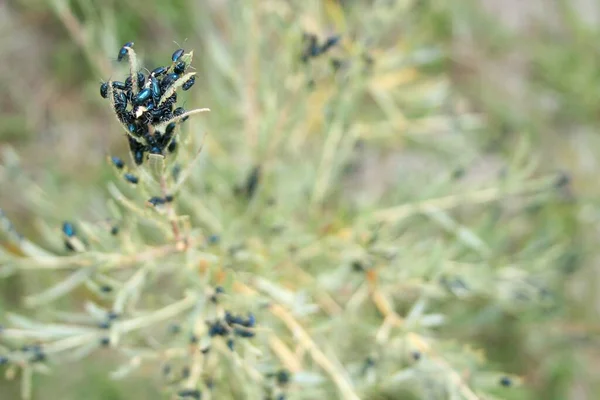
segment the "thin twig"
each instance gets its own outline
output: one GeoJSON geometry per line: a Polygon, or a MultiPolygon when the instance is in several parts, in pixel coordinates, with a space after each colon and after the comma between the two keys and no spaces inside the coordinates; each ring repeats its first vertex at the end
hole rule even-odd
{"type": "Polygon", "coordinates": [[[15,262],[16,268],[23,270],[50,270],[73,269],[94,265],[98,265],[98,270],[117,269],[124,269],[137,264],[158,259],[180,251],[175,244],[170,244],[165,246],[150,248],[149,250],[134,254],[125,255],[116,253],[100,253],[92,252],[74,256],[64,257],[60,256],[44,257],[39,257],[34,259],[19,261],[15,262]]]}
{"type": "Polygon", "coordinates": [[[283,307],[277,304],[271,304],[270,309],[271,313],[276,316],[285,323],[288,328],[294,335],[308,350],[313,359],[322,369],[328,373],[344,397],[344,399],[353,400],[359,400],[360,398],[355,391],[351,383],[346,377],[344,371],[341,371],[333,365],[295,318],[283,307]]]}
{"type": "MultiPolygon", "coordinates": [[[[180,245],[182,242],[181,233],[177,221],[177,215],[174,209],[173,203],[171,201],[166,203],[167,214],[173,233],[176,245],[180,245]]],[[[166,198],[169,194],[165,176],[163,172],[160,177],[160,186],[163,198],[167,199],[166,198]]],[[[185,247],[187,240],[183,242],[185,247]]]]}
{"type": "Polygon", "coordinates": [[[269,344],[271,348],[286,368],[292,373],[296,373],[302,370],[302,365],[301,361],[288,347],[278,336],[273,334],[269,336],[269,344]]]}
{"type": "Polygon", "coordinates": [[[424,212],[432,208],[436,208],[442,210],[452,209],[462,204],[481,204],[512,195],[521,194],[539,191],[550,187],[550,183],[556,179],[555,177],[548,177],[529,182],[525,185],[516,188],[508,189],[501,187],[496,187],[478,190],[473,192],[447,196],[439,198],[426,200],[413,203],[409,203],[381,210],[376,212],[372,215],[375,220],[383,222],[396,222],[412,215],[424,212]]]}

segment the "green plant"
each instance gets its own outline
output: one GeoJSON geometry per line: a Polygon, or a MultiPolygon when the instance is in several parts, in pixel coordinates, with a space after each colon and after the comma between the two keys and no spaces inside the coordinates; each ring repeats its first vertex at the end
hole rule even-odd
{"type": "MultiPolygon", "coordinates": [[[[19,236],[3,214],[4,240],[1,255],[3,275],[53,273],[57,283],[41,291],[34,282],[26,304],[36,307],[36,318],[10,314],[0,338],[10,373],[20,371],[26,398],[32,373],[48,373],[51,363],[75,360],[110,347],[122,365],[112,376],[147,373],[146,366],[165,372],[163,386],[167,394],[224,398],[408,398],[487,398],[519,383],[519,377],[497,373],[470,346],[476,329],[500,313],[538,318],[554,303],[551,294],[561,256],[565,247],[551,229],[540,235],[524,214],[533,207],[543,208],[557,199],[567,185],[553,177],[538,177],[526,140],[519,143],[511,161],[482,182],[461,178],[481,156],[473,138],[482,128],[481,117],[467,113],[439,113],[440,107],[457,102],[443,76],[420,74],[420,69],[443,59],[440,49],[411,47],[402,53],[395,42],[398,16],[408,11],[399,3],[382,14],[364,14],[364,25],[352,28],[375,39],[374,51],[345,31],[345,42],[330,54],[341,63],[330,65],[330,57],[317,57],[302,64],[303,33],[296,14],[315,10],[273,1],[273,9],[242,7],[230,11],[228,23],[233,45],[225,44],[210,21],[202,21],[204,90],[212,96],[207,121],[190,119],[187,130],[178,133],[178,151],[152,156],[138,167],[132,159],[127,168],[141,180],[136,185],[126,182],[119,168],[109,185],[108,222],[75,221],[74,235],[53,213],[59,200],[47,201],[27,178],[20,178],[19,190],[41,218],[38,243],[19,236]],[[429,164],[421,169],[399,157],[409,149],[429,164]],[[368,161],[377,165],[374,176],[382,182],[360,183],[358,177],[369,169],[368,161]],[[398,175],[376,160],[389,158],[398,175]],[[85,303],[84,309],[65,300],[68,296],[85,303]],[[62,302],[69,312],[55,311],[62,302]]],[[[7,151],[3,178],[12,178],[22,171],[7,151]]],[[[131,57],[131,72],[137,72],[135,57],[131,57]]],[[[334,7],[334,18],[340,18],[341,9],[334,7]]],[[[109,84],[108,99],[115,99],[109,84]]],[[[154,127],[162,132],[168,123],[154,127]]]]}

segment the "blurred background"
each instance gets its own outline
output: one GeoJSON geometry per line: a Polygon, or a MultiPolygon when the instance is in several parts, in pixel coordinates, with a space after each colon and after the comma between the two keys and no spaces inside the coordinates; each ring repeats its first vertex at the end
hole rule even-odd
{"type": "MultiPolygon", "coordinates": [[[[399,1],[407,4],[406,20],[398,20],[398,28],[371,47],[375,59],[380,45],[399,49],[423,47],[441,55],[435,62],[423,65],[424,79],[444,77],[459,100],[450,109],[468,109],[486,117],[486,127],[470,138],[479,155],[478,167],[468,173],[478,180],[498,171],[498,165],[515,151],[515,142],[526,135],[532,158],[538,159],[541,171],[563,173],[569,182],[565,200],[540,215],[540,229],[552,229],[570,243],[561,291],[565,304],[558,316],[542,325],[508,317],[479,336],[495,366],[526,377],[527,388],[507,395],[517,399],[594,399],[600,397],[600,270],[598,264],[600,141],[600,2],[592,0],[537,0],[399,1]]],[[[282,8],[317,10],[297,16],[304,28],[320,29],[320,34],[332,34],[342,28],[335,16],[326,18],[332,2],[342,11],[347,31],[368,33],[368,19],[385,13],[392,0],[366,0],[286,2],[261,0],[242,2],[221,0],[4,0],[0,5],[0,148],[15,148],[26,173],[70,206],[68,212],[94,216],[94,207],[102,201],[102,183],[110,176],[106,161],[106,154],[127,155],[126,143],[107,104],[99,96],[99,83],[122,71],[115,61],[119,47],[131,39],[147,64],[155,65],[168,58],[177,44],[194,51],[201,89],[187,101],[198,107],[212,107],[238,95],[230,92],[219,98],[210,88],[214,70],[227,66],[227,52],[245,47],[257,35],[278,35],[273,25],[265,32],[259,25],[249,34],[241,34],[228,22],[232,14],[247,13],[248,9],[276,12],[282,8]],[[224,54],[222,64],[202,60],[207,50],[205,32],[211,32],[224,54]]],[[[109,380],[101,363],[93,363],[64,375],[62,370],[40,380],[39,398],[85,399],[158,399],[150,384],[135,379],[120,383],[109,380]]],[[[366,166],[352,184],[367,194],[385,184],[387,168],[426,169],[433,174],[444,173],[417,148],[408,146],[401,152],[384,160],[362,159],[366,166]]],[[[23,233],[32,232],[30,211],[21,205],[19,195],[9,183],[0,188],[0,204],[23,233]]],[[[0,308],[18,305],[21,287],[18,279],[0,283],[3,300],[0,308]]],[[[0,399],[17,398],[17,386],[2,382],[0,399]]],[[[226,120],[223,126],[236,126],[226,120]]],[[[369,38],[358,38],[368,44],[369,38]]]]}

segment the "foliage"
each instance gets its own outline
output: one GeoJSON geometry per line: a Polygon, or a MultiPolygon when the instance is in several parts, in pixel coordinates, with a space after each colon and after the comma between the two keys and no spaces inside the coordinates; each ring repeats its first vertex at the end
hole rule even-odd
{"type": "MultiPolygon", "coordinates": [[[[205,13],[193,14],[201,41],[192,65],[198,66],[195,89],[201,96],[187,98],[187,103],[210,107],[210,114],[197,115],[177,128],[178,150],[148,157],[139,167],[132,157],[123,170],[112,165],[114,176],[107,185],[108,202],[95,222],[70,216],[75,232],[58,217],[70,210],[54,187],[41,188],[22,174],[17,155],[5,150],[1,181],[12,180],[36,219],[37,239],[23,238],[4,214],[0,273],[6,276],[17,274],[27,282],[27,316],[10,311],[0,341],[8,378],[20,375],[24,397],[30,397],[32,374],[50,374],[53,366],[109,352],[117,366],[111,378],[161,375],[159,385],[165,396],[216,398],[460,398],[471,399],[503,397],[522,381],[517,370],[498,373],[478,348],[478,340],[501,321],[519,319],[542,324],[561,310],[556,287],[560,285],[567,246],[560,224],[541,225],[539,214],[549,214],[568,201],[569,183],[565,176],[541,176],[526,136],[517,142],[510,160],[489,166],[475,139],[485,128],[485,117],[470,111],[440,70],[445,60],[444,50],[421,43],[410,1],[389,2],[372,12],[364,5],[342,7],[336,2],[325,3],[272,1],[260,6],[225,3],[220,10],[226,18],[213,20],[205,13]],[[342,41],[320,53],[305,33],[318,35],[317,47],[338,32],[342,41]],[[125,172],[140,178],[136,185],[123,179],[125,172]]],[[[55,12],[75,32],[90,64],[107,76],[123,76],[138,70],[134,50],[126,50],[131,65],[116,71],[92,49],[99,37],[111,43],[115,59],[120,47],[105,31],[113,32],[109,19],[88,32],[77,22],[90,10],[71,10],[66,2],[55,1],[55,12]]],[[[134,40],[138,55],[154,57],[150,43],[134,40]]],[[[154,127],[162,132],[166,121],[154,127]]]]}

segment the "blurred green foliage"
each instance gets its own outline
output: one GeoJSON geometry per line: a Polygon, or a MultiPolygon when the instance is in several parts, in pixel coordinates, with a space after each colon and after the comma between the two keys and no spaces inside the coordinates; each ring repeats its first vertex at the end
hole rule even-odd
{"type": "MultiPolygon", "coordinates": [[[[377,124],[392,115],[379,105],[390,99],[370,98],[357,119],[374,130],[368,140],[376,158],[395,152],[414,154],[425,148],[445,162],[431,166],[428,178],[447,176],[449,167],[468,165],[474,159],[496,156],[509,164],[523,136],[530,140],[528,159],[539,159],[542,172],[570,169],[572,182],[561,190],[562,198],[541,201],[513,214],[492,205],[485,215],[452,215],[473,222],[470,226],[478,235],[494,240],[486,244],[497,254],[516,252],[514,260],[534,262],[540,251],[555,243],[567,243],[568,251],[552,262],[566,273],[554,283],[553,292],[560,300],[561,307],[544,311],[553,317],[517,308],[511,314],[482,298],[448,307],[457,317],[440,336],[467,338],[485,349],[492,366],[526,377],[526,388],[513,391],[499,390],[498,397],[513,399],[568,399],[575,387],[583,386],[592,399],[598,391],[599,377],[584,371],[599,367],[600,357],[589,350],[598,340],[596,277],[590,266],[596,254],[595,228],[598,190],[592,181],[599,170],[596,161],[583,165],[579,161],[591,157],[586,153],[580,156],[575,141],[581,141],[595,157],[600,100],[598,93],[598,28],[585,25],[576,14],[565,8],[564,29],[541,29],[525,39],[506,31],[490,14],[484,14],[473,1],[460,6],[434,0],[415,2],[416,11],[395,26],[386,22],[386,1],[345,2],[346,29],[367,44],[372,31],[382,42],[368,44],[374,53],[397,44],[399,53],[422,46],[445,55],[428,61],[389,60],[399,66],[413,61],[426,79],[437,80],[440,73],[452,76],[453,100],[465,93],[488,120],[487,128],[470,130],[466,146],[463,137],[432,143],[423,133],[438,127],[409,126],[405,136],[377,136],[377,124]],[[525,99],[514,100],[500,89],[503,77],[476,70],[478,59],[463,60],[453,53],[456,30],[466,26],[474,33],[481,58],[499,60],[508,51],[526,53],[531,63],[525,80],[525,99]],[[585,137],[570,138],[568,131],[586,131],[585,137]],[[469,79],[455,69],[466,68],[469,79]],[[411,34],[411,38],[399,38],[399,32],[411,34]],[[384,35],[377,30],[392,26],[384,35]],[[374,11],[364,14],[367,3],[374,11]]],[[[224,132],[219,140],[224,149],[239,148],[245,128],[239,110],[226,110],[227,105],[242,106],[232,62],[247,54],[244,49],[257,39],[251,35],[293,36],[286,26],[259,26],[257,32],[236,31],[229,20],[245,21],[252,9],[275,7],[277,2],[256,2],[245,8],[233,1],[198,2],[189,0],[163,1],[16,0],[3,5],[13,19],[5,28],[26,30],[28,35],[9,37],[18,45],[15,51],[5,39],[0,48],[8,57],[38,41],[48,49],[38,59],[32,54],[37,69],[29,74],[42,76],[44,92],[30,86],[25,98],[49,92],[42,102],[28,104],[10,91],[1,107],[0,141],[17,146],[27,167],[56,192],[48,195],[62,198],[69,213],[95,217],[101,184],[111,175],[103,165],[105,153],[127,154],[117,125],[104,122],[113,117],[97,96],[98,81],[114,73],[111,60],[122,43],[133,39],[143,49],[153,47],[144,64],[151,65],[169,55],[175,41],[195,50],[202,94],[191,102],[212,107],[211,125],[224,132]],[[66,118],[81,128],[60,130],[47,142],[52,123],[66,118]],[[70,145],[67,157],[56,157],[60,149],[70,145]],[[208,33],[214,35],[213,41],[201,37],[208,33]],[[43,114],[48,112],[55,117],[44,120],[43,114]],[[202,57],[209,52],[216,57],[202,57]]],[[[82,362],[81,373],[60,392],[58,378],[74,368],[69,366],[44,379],[35,397],[56,391],[65,398],[102,399],[160,398],[144,382],[130,381],[125,383],[109,381],[101,367],[82,362]]],[[[237,170],[213,166],[226,182],[242,181],[253,160],[269,152],[267,136],[259,136],[255,153],[244,152],[237,170]]],[[[393,94],[409,120],[428,117],[435,99],[406,100],[420,89],[408,83],[405,94],[393,94]]],[[[282,49],[262,47],[257,56],[265,67],[261,79],[268,81],[270,55],[282,49]]],[[[20,212],[18,197],[3,190],[0,199],[15,216],[20,212]]],[[[4,301],[15,301],[23,284],[3,285],[4,301]]],[[[333,32],[343,28],[337,20],[319,15],[312,17],[333,32]]],[[[394,193],[382,198],[387,205],[403,202],[411,195],[394,193]]],[[[427,197],[420,178],[402,183],[427,197]]],[[[411,218],[411,226],[398,229],[429,232],[411,218]]],[[[15,222],[23,232],[33,231],[25,218],[15,222]]],[[[409,398],[393,391],[372,398],[409,398]]],[[[18,393],[10,384],[2,383],[2,393],[18,393]]],[[[10,79],[2,78],[1,87],[18,87],[10,79]]],[[[453,251],[458,257],[469,252],[459,245],[453,251]]],[[[448,182],[444,181],[430,191],[436,194],[448,182]]],[[[301,2],[290,2],[293,10],[303,9],[301,2]]],[[[344,209],[335,223],[344,225],[344,209]]],[[[310,9],[325,11],[313,0],[310,9]]],[[[378,175],[386,175],[385,165],[380,165],[378,175]]],[[[70,215],[56,215],[57,222],[70,215]]],[[[444,104],[452,112],[456,104],[444,104]]],[[[279,82],[271,82],[266,86],[275,88],[279,82]]],[[[303,171],[291,179],[302,179],[303,171]]],[[[336,196],[347,196],[342,189],[336,196]]]]}

